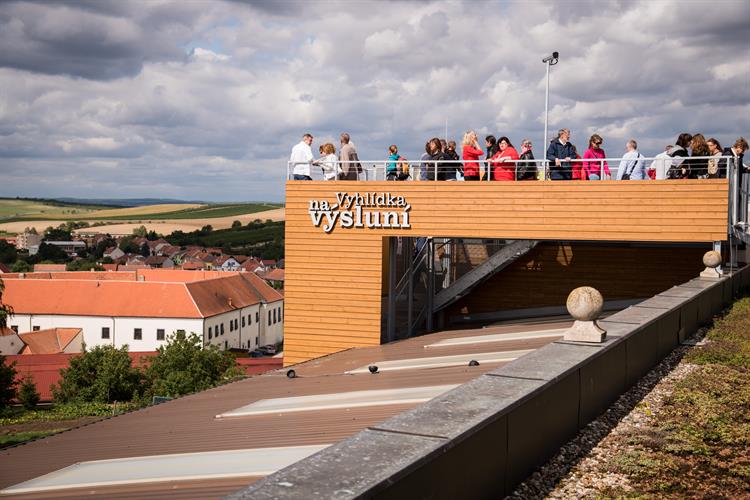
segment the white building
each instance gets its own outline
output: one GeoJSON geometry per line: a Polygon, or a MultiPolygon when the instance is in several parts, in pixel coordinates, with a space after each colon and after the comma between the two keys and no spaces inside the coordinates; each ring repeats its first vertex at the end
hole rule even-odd
{"type": "Polygon", "coordinates": [[[147,274],[132,274],[132,278],[101,279],[101,273],[66,273],[65,279],[23,279],[19,277],[4,278],[5,285],[4,302],[12,306],[15,313],[8,318],[8,325],[19,333],[55,328],[82,328],[84,343],[90,347],[98,345],[129,346],[130,351],[152,351],[165,344],[168,336],[177,330],[201,335],[205,344],[213,344],[223,348],[253,348],[262,345],[280,342],[283,337],[283,297],[252,273],[216,273],[206,280],[206,275],[188,271],[150,270],[147,274]]]}

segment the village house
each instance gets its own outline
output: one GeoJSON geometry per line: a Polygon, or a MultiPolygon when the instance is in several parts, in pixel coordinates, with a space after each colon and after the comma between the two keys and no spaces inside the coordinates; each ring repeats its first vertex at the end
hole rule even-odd
{"type": "Polygon", "coordinates": [[[86,346],[111,345],[118,347],[128,344],[130,351],[152,351],[165,344],[168,336],[177,331],[194,332],[201,336],[205,344],[212,344],[224,349],[234,348],[253,349],[262,345],[279,343],[283,337],[283,296],[254,274],[151,269],[143,269],[133,273],[92,272],[49,273],[49,278],[29,279],[18,274],[3,278],[6,288],[2,299],[13,308],[14,314],[8,318],[8,325],[19,334],[54,328],[81,328],[86,346]]]}

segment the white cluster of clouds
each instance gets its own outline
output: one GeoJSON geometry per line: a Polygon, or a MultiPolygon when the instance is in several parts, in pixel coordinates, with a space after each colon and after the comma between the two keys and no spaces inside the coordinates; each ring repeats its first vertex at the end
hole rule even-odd
{"type": "Polygon", "coordinates": [[[351,133],[363,159],[384,159],[388,145],[396,143],[407,158],[418,157],[427,138],[442,134],[447,120],[450,137],[459,141],[465,129],[508,136],[517,144],[527,136],[534,141],[538,156],[542,148],[545,70],[540,58],[558,49],[561,62],[551,69],[550,131],[566,125],[573,130],[573,142],[583,149],[591,132],[603,134],[608,154],[620,153],[628,137],[637,138],[644,153],[657,153],[681,131],[700,132],[728,143],[750,131],[750,3],[746,0],[693,1],[439,2],[399,1],[382,2],[190,1],[109,2],[82,0],[39,2],[0,2],[0,196],[165,197],[222,201],[282,200],[288,151],[304,132],[314,133],[316,142],[335,140],[342,130],[351,133]]]}

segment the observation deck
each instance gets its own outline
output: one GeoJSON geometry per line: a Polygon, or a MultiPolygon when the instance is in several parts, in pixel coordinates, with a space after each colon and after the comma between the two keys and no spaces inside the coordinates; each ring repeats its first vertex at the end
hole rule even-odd
{"type": "Polygon", "coordinates": [[[702,243],[719,248],[729,237],[731,201],[730,179],[641,180],[480,182],[412,181],[286,181],[285,329],[285,365],[292,364],[353,347],[379,345],[383,336],[383,307],[389,299],[389,282],[398,276],[389,273],[389,262],[394,253],[411,253],[414,247],[399,247],[399,238],[460,238],[545,241],[626,242],[670,244],[702,243]]]}

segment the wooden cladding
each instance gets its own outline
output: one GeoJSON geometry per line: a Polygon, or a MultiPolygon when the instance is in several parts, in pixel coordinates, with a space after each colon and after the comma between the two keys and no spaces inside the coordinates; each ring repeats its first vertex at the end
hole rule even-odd
{"type": "MultiPolygon", "coordinates": [[[[286,186],[285,364],[292,364],[352,347],[378,345],[380,341],[381,317],[381,294],[383,283],[383,238],[390,236],[431,236],[575,241],[706,242],[727,240],[727,180],[717,180],[551,182],[359,182],[289,181],[286,186]],[[352,194],[389,193],[403,197],[409,205],[408,228],[334,227],[329,234],[314,225],[308,212],[311,201],[337,203],[337,192],[352,194]]],[[[402,212],[400,208],[373,208],[367,210],[402,212]]],[[[530,307],[536,298],[529,296],[530,307]]]]}
{"type": "Polygon", "coordinates": [[[570,291],[579,286],[591,286],[599,290],[607,301],[650,297],[675,285],[695,278],[705,267],[702,263],[702,255],[712,248],[710,244],[694,246],[666,246],[654,247],[596,244],[544,242],[505,269],[478,286],[472,292],[447,308],[446,315],[450,318],[464,315],[534,307],[564,306],[570,291]]]}

